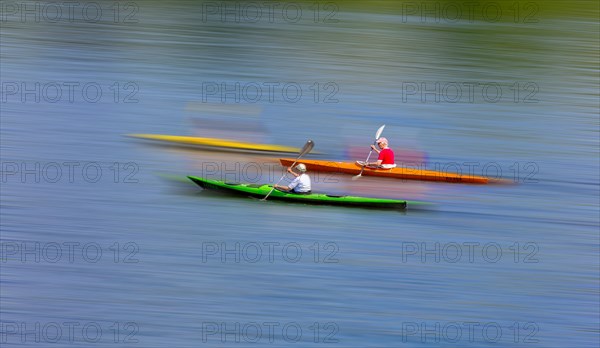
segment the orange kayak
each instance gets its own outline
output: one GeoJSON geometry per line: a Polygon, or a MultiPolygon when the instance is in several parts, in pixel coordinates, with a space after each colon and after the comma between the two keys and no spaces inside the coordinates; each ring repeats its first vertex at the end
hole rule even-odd
{"type": "MultiPolygon", "coordinates": [[[[365,167],[362,175],[395,178],[400,179],[457,183],[486,184],[494,182],[499,184],[502,180],[489,178],[481,176],[461,174],[448,172],[427,170],[406,166],[399,166],[391,169],[385,169],[365,167]]],[[[362,167],[358,163],[350,162],[343,162],[316,160],[309,160],[303,159],[299,161],[305,164],[308,171],[321,172],[325,172],[342,173],[356,175],[360,173],[362,167]]],[[[296,160],[283,157],[280,161],[282,165],[288,167],[296,160]]]]}

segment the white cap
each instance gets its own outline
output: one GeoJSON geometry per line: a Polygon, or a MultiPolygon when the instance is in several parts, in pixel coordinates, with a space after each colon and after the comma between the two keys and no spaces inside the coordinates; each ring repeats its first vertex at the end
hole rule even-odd
{"type": "Polygon", "coordinates": [[[306,166],[302,163],[301,163],[297,165],[296,166],[295,168],[301,172],[306,172],[306,166]]]}

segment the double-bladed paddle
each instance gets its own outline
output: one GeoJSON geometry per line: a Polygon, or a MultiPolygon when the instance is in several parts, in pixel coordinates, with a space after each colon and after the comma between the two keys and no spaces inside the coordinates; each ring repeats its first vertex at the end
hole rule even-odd
{"type": "MultiPolygon", "coordinates": [[[[312,140],[308,140],[301,150],[298,157],[296,159],[290,167],[293,168],[297,161],[304,155],[308,153],[312,150],[314,146],[314,142],[312,140]]],[[[284,178],[286,174],[285,173],[262,200],[266,200],[273,191],[275,188],[275,186],[279,184],[284,178]]]]}
{"type": "MultiPolygon", "coordinates": [[[[365,167],[368,162],[373,151],[372,147],[371,149],[366,160],[363,164],[360,173],[357,175],[352,177],[352,180],[355,180],[361,177],[365,167]]],[[[374,145],[376,145],[376,143],[379,138],[385,127],[385,125],[382,125],[377,131],[375,136],[375,140],[373,144],[374,145]]]]}

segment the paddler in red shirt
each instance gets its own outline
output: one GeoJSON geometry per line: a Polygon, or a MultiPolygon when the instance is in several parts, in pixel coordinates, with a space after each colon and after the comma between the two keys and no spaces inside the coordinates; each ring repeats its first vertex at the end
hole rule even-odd
{"type": "Polygon", "coordinates": [[[369,166],[386,169],[390,169],[396,167],[394,153],[388,146],[388,140],[384,137],[380,137],[377,141],[377,145],[381,150],[377,149],[374,144],[370,147],[379,154],[377,162],[371,162],[366,164],[366,166],[369,166]]]}

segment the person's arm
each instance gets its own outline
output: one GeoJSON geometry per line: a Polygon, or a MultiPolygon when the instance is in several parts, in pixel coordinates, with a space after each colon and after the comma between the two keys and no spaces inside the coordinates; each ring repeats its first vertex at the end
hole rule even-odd
{"type": "Polygon", "coordinates": [[[274,184],[274,188],[280,190],[285,191],[289,191],[292,189],[290,188],[289,187],[284,185],[280,185],[276,184],[275,186],[274,184]]]}
{"type": "Polygon", "coordinates": [[[298,185],[299,181],[298,176],[299,178],[300,174],[296,174],[290,167],[287,171],[292,174],[296,177],[288,186],[282,185],[274,185],[274,188],[281,190],[287,191],[291,191],[292,190],[298,185]]]}
{"type": "Polygon", "coordinates": [[[290,173],[296,177],[298,177],[301,175],[296,173],[295,173],[290,166],[289,168],[288,166],[287,172],[290,173]]]}
{"type": "Polygon", "coordinates": [[[380,150],[376,148],[376,146],[372,144],[371,147],[371,149],[375,151],[379,154],[380,152],[380,150]]]}
{"type": "Polygon", "coordinates": [[[292,191],[297,187],[300,182],[300,179],[298,174],[298,177],[297,177],[285,187],[289,190],[287,191],[292,191]]]}
{"type": "Polygon", "coordinates": [[[374,150],[379,154],[379,157],[377,161],[375,162],[371,162],[366,164],[366,165],[375,166],[380,166],[382,162],[383,159],[382,158],[381,151],[376,149],[374,146],[375,145],[371,145],[374,150]]]}

